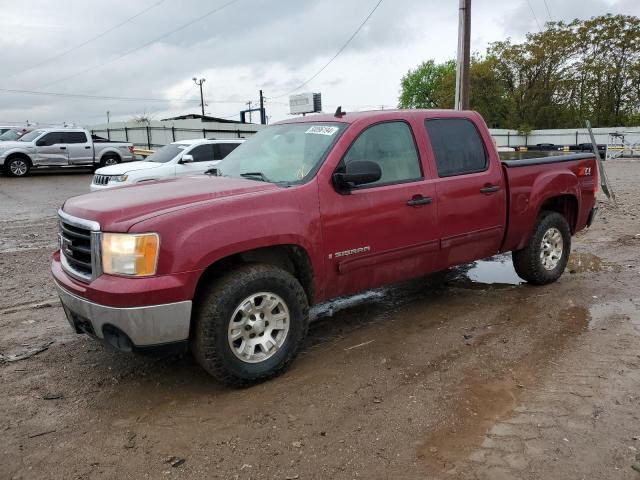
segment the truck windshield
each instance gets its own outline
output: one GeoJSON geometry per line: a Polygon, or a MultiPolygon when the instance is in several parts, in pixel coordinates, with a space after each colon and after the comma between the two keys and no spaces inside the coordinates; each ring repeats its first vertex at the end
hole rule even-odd
{"type": "Polygon", "coordinates": [[[170,144],[161,148],[154,153],[145,159],[149,162],[164,163],[168,162],[173,159],[178,155],[182,153],[188,146],[187,144],[170,144]]]}
{"type": "Polygon", "coordinates": [[[255,180],[277,183],[299,183],[314,175],[324,158],[346,127],[343,123],[315,123],[298,123],[275,125],[262,130],[238,147],[216,166],[218,174],[224,176],[248,178],[255,180]]]}
{"type": "Polygon", "coordinates": [[[29,132],[24,135],[20,137],[18,141],[25,142],[30,142],[34,140],[46,131],[44,130],[35,130],[30,132],[29,132]]]}

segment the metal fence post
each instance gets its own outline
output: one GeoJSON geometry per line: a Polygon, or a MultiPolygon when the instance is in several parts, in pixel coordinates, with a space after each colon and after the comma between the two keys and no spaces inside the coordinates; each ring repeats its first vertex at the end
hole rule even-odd
{"type": "Polygon", "coordinates": [[[110,140],[111,140],[110,134],[110,130],[111,129],[107,128],[107,139],[110,140]]]}
{"type": "Polygon", "coordinates": [[[508,129],[507,134],[507,147],[510,147],[510,132],[508,129]]]}
{"type": "Polygon", "coordinates": [[[151,136],[150,127],[148,126],[146,126],[147,141],[148,149],[151,149],[151,136]]]}
{"type": "Polygon", "coordinates": [[[576,130],[575,135],[575,143],[577,147],[578,144],[578,130],[576,130]]]}
{"type": "Polygon", "coordinates": [[[172,141],[174,142],[176,141],[175,132],[175,126],[173,126],[171,127],[172,133],[172,141]]]}
{"type": "Polygon", "coordinates": [[[124,128],[125,136],[125,141],[128,142],[129,140],[128,129],[129,128],[125,126],[124,128]]]}
{"type": "Polygon", "coordinates": [[[202,130],[203,138],[206,138],[206,130],[203,128],[202,130]]]}

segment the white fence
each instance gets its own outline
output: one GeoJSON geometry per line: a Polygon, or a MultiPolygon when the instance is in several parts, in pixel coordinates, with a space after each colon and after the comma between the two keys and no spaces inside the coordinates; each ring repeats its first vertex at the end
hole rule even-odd
{"type": "Polygon", "coordinates": [[[140,124],[133,122],[116,122],[108,124],[90,126],[86,127],[93,134],[115,141],[132,142],[134,146],[151,149],[160,147],[176,141],[199,138],[231,139],[236,138],[247,138],[259,131],[264,126],[252,124],[190,121],[152,121],[144,124],[140,124]]]}
{"type": "MultiPolygon", "coordinates": [[[[498,129],[490,129],[491,134],[496,140],[497,146],[504,147],[509,147],[534,145],[547,143],[559,146],[574,145],[591,142],[588,131],[585,127],[580,129],[558,129],[534,130],[528,135],[519,135],[516,130],[498,129]]],[[[640,127],[614,127],[608,128],[592,128],[597,144],[607,144],[609,141],[609,135],[613,133],[622,134],[628,137],[633,137],[640,138],[640,127]]]]}

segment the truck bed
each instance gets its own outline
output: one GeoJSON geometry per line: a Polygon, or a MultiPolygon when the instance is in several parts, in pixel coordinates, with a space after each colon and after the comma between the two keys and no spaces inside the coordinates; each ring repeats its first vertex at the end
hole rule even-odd
{"type": "Polygon", "coordinates": [[[579,231],[587,225],[591,211],[595,204],[595,193],[597,189],[597,168],[595,155],[591,152],[549,156],[541,156],[519,160],[501,160],[507,187],[507,227],[501,251],[519,250],[525,246],[534,227],[538,212],[542,209],[561,211],[570,219],[572,233],[579,231]],[[547,200],[553,197],[553,201],[547,200]]]}

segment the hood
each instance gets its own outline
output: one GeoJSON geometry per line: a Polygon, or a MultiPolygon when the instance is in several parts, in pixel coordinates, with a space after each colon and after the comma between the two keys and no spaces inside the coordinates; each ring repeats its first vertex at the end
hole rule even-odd
{"type": "Polygon", "coordinates": [[[273,184],[253,180],[203,175],[190,177],[176,178],[95,192],[68,199],[62,208],[65,212],[76,217],[99,222],[103,231],[125,232],[134,224],[147,218],[197,203],[224,199],[236,196],[255,193],[280,188],[273,184]]]}
{"type": "Polygon", "coordinates": [[[10,148],[24,148],[31,147],[32,143],[28,142],[12,141],[0,141],[0,147],[5,149],[10,148]]]}
{"type": "Polygon", "coordinates": [[[136,161],[134,162],[130,162],[114,165],[103,167],[96,170],[95,174],[110,175],[121,175],[129,172],[154,168],[156,168],[167,164],[165,163],[152,162],[144,161],[136,161]]]}

